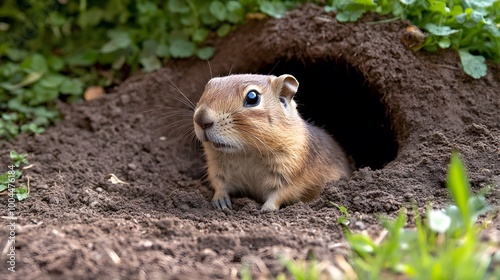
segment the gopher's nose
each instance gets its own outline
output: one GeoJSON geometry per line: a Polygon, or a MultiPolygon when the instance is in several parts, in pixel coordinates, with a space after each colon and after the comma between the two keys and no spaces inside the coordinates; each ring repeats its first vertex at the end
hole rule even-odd
{"type": "Polygon", "coordinates": [[[211,128],[214,124],[214,119],[210,115],[206,109],[202,108],[203,109],[198,109],[195,114],[194,119],[195,123],[197,124],[204,130],[211,128]]]}

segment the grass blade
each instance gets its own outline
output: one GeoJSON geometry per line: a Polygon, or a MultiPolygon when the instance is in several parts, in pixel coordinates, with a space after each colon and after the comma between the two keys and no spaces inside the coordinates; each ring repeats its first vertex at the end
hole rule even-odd
{"type": "Polygon", "coordinates": [[[448,181],[447,186],[453,196],[455,202],[460,211],[465,227],[468,232],[471,227],[471,222],[470,211],[469,207],[468,202],[470,195],[470,187],[465,168],[461,159],[457,152],[453,152],[450,163],[448,173],[448,181]]]}

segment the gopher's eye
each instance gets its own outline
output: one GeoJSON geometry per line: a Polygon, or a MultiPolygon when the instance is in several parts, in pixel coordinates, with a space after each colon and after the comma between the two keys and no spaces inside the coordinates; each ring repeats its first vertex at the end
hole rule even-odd
{"type": "Polygon", "coordinates": [[[245,97],[244,102],[244,107],[254,107],[260,104],[261,95],[255,90],[250,90],[245,97]]]}
{"type": "Polygon", "coordinates": [[[279,97],[279,101],[281,102],[284,107],[284,108],[288,108],[287,107],[286,99],[283,97],[279,97]]]}

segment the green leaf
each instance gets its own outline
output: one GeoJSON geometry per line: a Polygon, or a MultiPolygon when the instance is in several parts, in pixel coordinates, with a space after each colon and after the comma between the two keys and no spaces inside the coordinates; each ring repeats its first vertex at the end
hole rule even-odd
{"type": "Polygon", "coordinates": [[[457,22],[457,23],[461,24],[465,23],[467,16],[467,14],[466,13],[463,13],[456,15],[455,18],[457,22]]]}
{"type": "Polygon", "coordinates": [[[102,20],[104,15],[102,10],[100,8],[96,7],[91,7],[91,8],[82,13],[79,14],[78,20],[78,24],[82,27],[93,27],[99,24],[101,20],[102,20]]]}
{"type": "Polygon", "coordinates": [[[189,27],[195,26],[199,23],[197,23],[197,19],[192,16],[193,15],[187,14],[186,15],[181,17],[180,20],[180,21],[184,26],[189,27]]]}
{"type": "Polygon", "coordinates": [[[201,16],[201,21],[203,25],[208,26],[209,26],[213,25],[217,23],[217,19],[210,13],[203,13],[201,16]]]}
{"type": "Polygon", "coordinates": [[[48,57],[47,62],[48,62],[48,66],[54,71],[58,72],[62,70],[65,64],[63,59],[59,57],[52,55],[48,57]]]}
{"type": "Polygon", "coordinates": [[[141,57],[148,57],[155,56],[157,47],[158,47],[158,43],[154,40],[152,39],[148,39],[142,43],[141,57]]]}
{"type": "Polygon", "coordinates": [[[96,63],[97,60],[99,56],[99,51],[92,49],[87,49],[85,50],[79,51],[69,56],[65,59],[67,63],[71,66],[90,66],[96,63]]]}
{"type": "Polygon", "coordinates": [[[109,32],[108,30],[108,35],[111,39],[109,42],[102,46],[101,51],[103,53],[108,53],[113,52],[117,50],[129,47],[132,43],[132,41],[128,33],[124,31],[110,30],[109,32]]]}
{"type": "Polygon", "coordinates": [[[356,251],[358,254],[362,255],[366,255],[374,253],[377,247],[373,241],[368,236],[361,234],[356,234],[354,235],[348,235],[347,238],[352,249],[356,251]]]}
{"type": "Polygon", "coordinates": [[[48,67],[47,62],[44,56],[40,54],[36,53],[28,57],[21,63],[21,67],[27,69],[28,69],[34,72],[39,72],[44,73],[48,71],[48,67]]]}
{"type": "MultiPolygon", "coordinates": [[[[27,160],[28,155],[26,154],[20,154],[13,150],[12,149],[9,153],[10,158],[13,160],[14,164],[14,166],[19,167],[22,165],[20,164],[27,164],[28,162],[28,158],[27,160]]],[[[18,178],[17,176],[16,178],[18,178]]]]}
{"type": "Polygon", "coordinates": [[[169,51],[169,47],[167,45],[163,44],[159,44],[156,50],[155,54],[159,57],[165,57],[169,56],[170,52],[169,51]]]}
{"type": "Polygon", "coordinates": [[[354,22],[361,18],[365,11],[361,10],[357,10],[359,11],[346,11],[338,12],[336,16],[336,19],[340,22],[354,22]]]}
{"type": "Polygon", "coordinates": [[[439,37],[438,44],[440,47],[441,48],[446,49],[444,48],[449,48],[451,45],[451,40],[447,37],[441,37],[440,39],[439,37]]]}
{"type": "MultiPolygon", "coordinates": [[[[3,87],[8,90],[9,90],[13,91],[21,88],[34,83],[40,79],[43,75],[43,73],[41,72],[33,72],[29,74],[21,81],[21,82],[15,85],[11,85],[9,88],[3,87]]],[[[4,87],[2,86],[0,83],[0,86],[4,87]]]]}
{"type": "Polygon", "coordinates": [[[176,39],[171,42],[170,49],[170,54],[174,57],[183,58],[192,56],[195,52],[196,47],[195,47],[194,43],[184,40],[180,39],[176,39]]]}
{"type": "Polygon", "coordinates": [[[168,3],[168,9],[173,13],[186,13],[190,12],[190,9],[186,1],[180,0],[170,0],[168,3]]]}
{"type": "Polygon", "coordinates": [[[29,196],[28,190],[26,186],[22,185],[14,189],[14,194],[17,200],[20,201],[27,199],[29,196]]]}
{"type": "Polygon", "coordinates": [[[337,11],[337,9],[335,7],[331,6],[325,6],[324,9],[325,12],[328,13],[337,11]]]}
{"type": "Polygon", "coordinates": [[[47,72],[48,70],[48,66],[47,61],[44,56],[43,56],[40,54],[36,54],[32,56],[32,60],[30,69],[36,72],[47,72]]]}
{"type": "Polygon", "coordinates": [[[430,23],[425,26],[426,30],[430,32],[431,34],[439,36],[448,36],[455,33],[459,32],[459,30],[453,29],[448,26],[439,26],[432,23],[430,23]]]}
{"type": "Polygon", "coordinates": [[[11,60],[11,61],[16,62],[20,61],[26,58],[29,54],[29,52],[25,50],[14,48],[8,48],[6,52],[7,57],[11,60]]]}
{"type": "Polygon", "coordinates": [[[227,20],[232,23],[239,23],[243,21],[244,20],[245,12],[243,7],[240,2],[236,1],[228,1],[226,5],[228,11],[227,20]]]}
{"type": "Polygon", "coordinates": [[[500,33],[499,26],[498,26],[493,22],[485,24],[483,28],[493,36],[497,38],[496,40],[499,42],[499,46],[500,44],[500,33]]]}
{"type": "Polygon", "coordinates": [[[64,76],[56,74],[51,74],[41,79],[39,83],[44,87],[49,88],[55,88],[59,87],[66,78],[64,76]]]}
{"type": "Polygon", "coordinates": [[[431,5],[429,7],[429,11],[432,11],[437,12],[442,14],[446,14],[447,13],[447,9],[446,4],[445,2],[435,1],[433,1],[431,5]]]}
{"type": "Polygon", "coordinates": [[[405,5],[409,6],[414,4],[416,1],[417,0],[398,0],[405,5]]]}
{"type": "Polygon", "coordinates": [[[481,12],[473,11],[470,16],[471,20],[476,23],[482,22],[484,19],[483,14],[479,13],[481,12]]]}
{"type": "Polygon", "coordinates": [[[51,26],[58,27],[60,27],[64,25],[68,20],[66,17],[59,13],[55,11],[50,13],[49,12],[48,22],[51,26]]]}
{"type": "Polygon", "coordinates": [[[51,120],[54,120],[58,118],[59,114],[56,108],[48,108],[44,106],[40,106],[38,107],[32,108],[32,112],[34,113],[35,117],[32,121],[38,125],[42,125],[45,126],[49,125],[51,120]]]}
{"type": "Polygon", "coordinates": [[[197,43],[201,43],[201,42],[205,41],[209,34],[209,30],[208,30],[204,28],[200,28],[200,29],[195,30],[192,35],[192,38],[193,42],[197,43]]]}
{"type": "Polygon", "coordinates": [[[214,52],[214,48],[209,46],[208,46],[198,49],[197,53],[197,57],[202,60],[206,60],[211,58],[213,56],[214,52]]]}
{"type": "Polygon", "coordinates": [[[9,175],[6,171],[5,173],[0,174],[0,192],[3,191],[8,188],[9,179],[9,175]]]}
{"type": "Polygon", "coordinates": [[[18,179],[22,176],[22,172],[18,170],[15,170],[14,177],[16,180],[18,179]]]}
{"type": "Polygon", "coordinates": [[[14,123],[9,121],[3,121],[1,118],[0,120],[0,135],[7,138],[14,137],[15,137],[19,134],[19,130],[18,126],[14,123]]]}
{"type": "Polygon", "coordinates": [[[455,205],[450,205],[445,209],[445,213],[449,218],[450,216],[451,223],[448,232],[452,234],[454,234],[463,230],[464,228],[464,222],[459,208],[455,205]]]}
{"type": "Polygon", "coordinates": [[[343,22],[349,22],[349,21],[353,22],[358,20],[364,13],[372,10],[376,8],[377,6],[373,0],[354,0],[350,1],[343,1],[335,2],[335,6],[337,10],[337,14],[336,17],[338,21],[343,22]]]}
{"type": "Polygon", "coordinates": [[[339,205],[333,202],[329,202],[338,209],[347,217],[349,217],[349,214],[347,210],[344,206],[339,205]]]}
{"type": "Polygon", "coordinates": [[[469,2],[472,8],[476,9],[481,8],[488,8],[493,6],[497,0],[474,0],[469,2]]]}
{"type": "Polygon", "coordinates": [[[471,222],[474,223],[476,222],[479,216],[484,214],[488,212],[493,209],[487,204],[485,197],[481,196],[473,196],[475,197],[471,197],[468,201],[469,208],[471,212],[471,222]]]}
{"type": "Polygon", "coordinates": [[[22,72],[22,70],[19,64],[8,62],[1,66],[0,67],[0,75],[2,75],[5,77],[11,77],[15,75],[19,72],[22,72]]]}
{"type": "Polygon", "coordinates": [[[25,91],[25,95],[24,97],[28,99],[27,105],[31,107],[43,104],[57,99],[59,95],[59,93],[58,89],[54,88],[48,88],[44,87],[39,83],[38,83],[34,85],[32,89],[28,90],[25,91]]]}
{"type": "Polygon", "coordinates": [[[84,85],[82,81],[78,79],[65,79],[62,83],[59,89],[61,93],[75,95],[79,95],[83,94],[83,91],[84,85]]]}
{"type": "Polygon", "coordinates": [[[140,13],[143,14],[153,14],[158,11],[158,8],[156,4],[148,1],[137,1],[137,2],[136,6],[140,13]]]}
{"type": "Polygon", "coordinates": [[[472,77],[476,79],[486,76],[487,72],[487,66],[485,62],[485,58],[483,56],[479,55],[473,55],[468,52],[469,51],[463,50],[459,50],[459,53],[461,61],[462,66],[465,72],[472,77]]]}
{"type": "Polygon", "coordinates": [[[142,57],[140,58],[140,62],[146,72],[152,72],[161,68],[162,65],[161,64],[160,60],[155,56],[150,56],[148,57],[142,57]]]}
{"type": "Polygon", "coordinates": [[[282,2],[278,1],[261,1],[260,4],[260,9],[263,13],[275,18],[281,18],[284,14],[286,12],[286,8],[284,4],[282,2]]]}
{"type": "Polygon", "coordinates": [[[144,2],[139,1],[135,4],[139,12],[139,23],[142,25],[146,25],[150,23],[155,15],[158,13],[158,8],[156,4],[148,1],[144,2]]]}
{"type": "Polygon", "coordinates": [[[109,41],[109,42],[102,46],[101,51],[103,53],[110,53],[115,51],[119,49],[120,49],[118,45],[112,41],[109,41]]]}
{"type": "Polygon", "coordinates": [[[24,124],[21,126],[21,130],[23,133],[27,133],[27,132],[35,134],[39,134],[44,132],[45,130],[45,129],[40,127],[35,123],[31,122],[33,123],[24,124]]]}
{"type": "Polygon", "coordinates": [[[218,1],[214,1],[210,4],[209,9],[210,13],[217,19],[220,21],[222,21],[226,19],[227,10],[225,5],[222,2],[218,1]]]}
{"type": "Polygon", "coordinates": [[[227,36],[230,32],[232,28],[231,25],[227,24],[223,24],[217,29],[216,33],[219,37],[223,37],[227,36]]]}
{"type": "Polygon", "coordinates": [[[349,225],[350,222],[349,221],[345,216],[340,216],[337,218],[337,222],[338,224],[349,225]]]}
{"type": "Polygon", "coordinates": [[[18,120],[19,120],[20,116],[15,112],[9,114],[7,113],[5,113],[1,114],[2,119],[8,121],[14,121],[14,122],[18,120]]]}

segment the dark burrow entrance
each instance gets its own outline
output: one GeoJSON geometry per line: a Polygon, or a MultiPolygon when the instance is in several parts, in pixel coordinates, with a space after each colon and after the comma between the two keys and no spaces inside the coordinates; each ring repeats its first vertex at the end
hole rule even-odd
{"type": "Polygon", "coordinates": [[[323,62],[305,63],[297,61],[280,62],[280,63],[261,69],[260,73],[277,75],[286,74],[294,75],[300,83],[299,90],[295,97],[299,105],[298,109],[304,118],[329,131],[355,160],[357,168],[366,167],[373,169],[379,169],[396,158],[398,146],[389,118],[386,113],[385,105],[380,102],[381,95],[372,89],[362,74],[348,65],[324,61],[323,62]]]}

